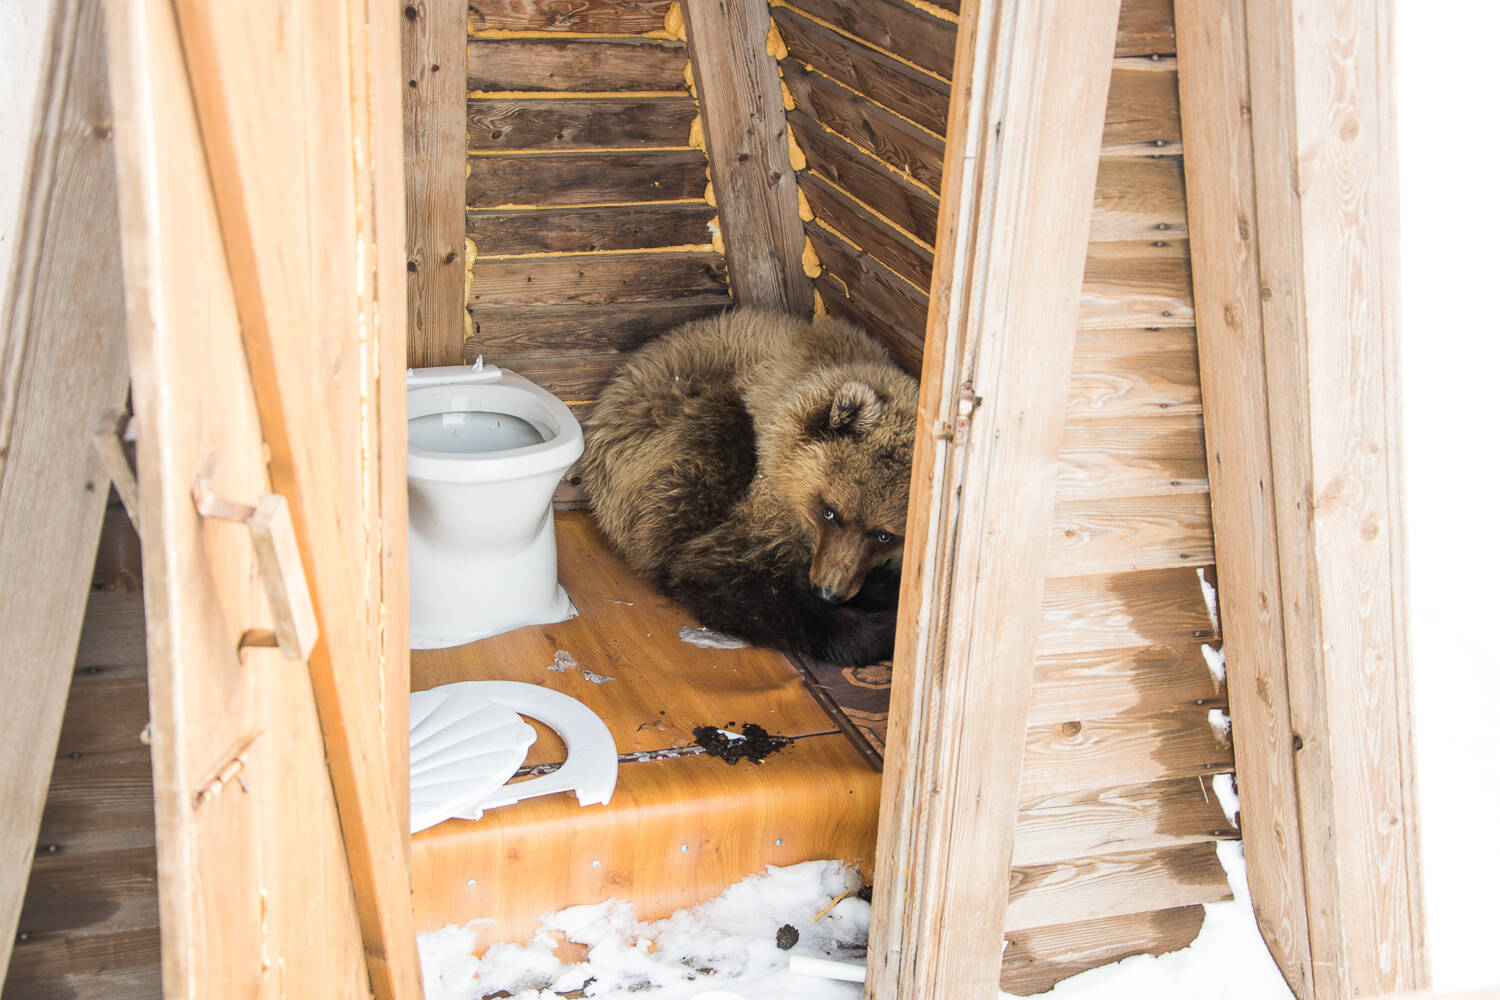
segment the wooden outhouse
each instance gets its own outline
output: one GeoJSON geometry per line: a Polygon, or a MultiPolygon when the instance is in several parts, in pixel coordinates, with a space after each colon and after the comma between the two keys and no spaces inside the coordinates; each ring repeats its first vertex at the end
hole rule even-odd
{"type": "MultiPolygon", "coordinates": [[[[658,917],[770,865],[832,856],[858,865],[874,886],[867,997],[888,1000],[1034,992],[1087,967],[1191,943],[1208,904],[1229,897],[1215,842],[1243,838],[1253,905],[1264,941],[1299,999],[1379,995],[1426,985],[1411,747],[1395,337],[1395,218],[1389,2],[1364,0],[426,0],[230,4],[211,0],[52,0],[38,112],[0,342],[0,802],[0,961],[6,996],[421,997],[416,934],[481,917],[513,939],[542,911],[619,896],[658,917]],[[524,374],[584,416],[628,351],[681,323],[739,305],[845,318],[869,330],[922,385],[896,655],[888,670],[851,674],[757,650],[703,650],[678,638],[690,619],[626,570],[593,528],[575,475],[556,494],[560,571],[581,615],[446,651],[408,650],[405,368],[489,360],[524,374]],[[413,689],[485,677],[544,683],[594,706],[616,737],[622,776],[607,808],[548,798],[409,836],[407,697],[413,689]],[[681,753],[693,726],[739,720],[794,737],[794,747],[753,770],[681,753]],[[1210,786],[1232,773],[1242,809],[1229,817],[1210,786]],[[564,650],[611,684],[548,668],[564,650]],[[879,702],[841,703],[838,676],[879,702]]],[[[544,733],[530,763],[553,764],[563,748],[544,733]]]]}

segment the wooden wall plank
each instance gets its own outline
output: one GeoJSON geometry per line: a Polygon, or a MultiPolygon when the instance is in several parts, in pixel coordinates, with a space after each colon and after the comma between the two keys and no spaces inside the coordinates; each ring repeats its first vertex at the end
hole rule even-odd
{"type": "Polygon", "coordinates": [[[561,208],[496,211],[473,211],[468,213],[468,234],[479,256],[642,249],[709,245],[712,236],[708,225],[716,211],[704,202],[670,203],[610,206],[595,208],[561,208]]]}
{"type": "Polygon", "coordinates": [[[1000,987],[1009,993],[1025,996],[1048,991],[1061,980],[1086,970],[1139,954],[1162,955],[1185,947],[1198,937],[1204,918],[1203,906],[1191,906],[1021,931],[1008,935],[1000,987]]]}
{"type": "Polygon", "coordinates": [[[1332,9],[1297,0],[1246,6],[1261,296],[1266,341],[1273,483],[1287,648],[1292,731],[1303,741],[1294,758],[1302,830],[1314,996],[1345,997],[1424,988],[1428,978],[1412,754],[1397,348],[1397,206],[1391,70],[1391,4],[1372,0],[1332,9]]]}
{"type": "Polygon", "coordinates": [[[1080,330],[1075,346],[1068,415],[1070,421],[1202,413],[1195,328],[1162,328],[1119,331],[1099,329],[1080,330]]]}
{"type": "Polygon", "coordinates": [[[1241,111],[1250,101],[1243,0],[1184,4],[1178,12],[1180,73],[1185,151],[1193,159],[1187,176],[1195,298],[1203,307],[1198,329],[1207,442],[1215,455],[1212,488],[1214,522],[1222,553],[1217,573],[1226,654],[1233,662],[1227,679],[1239,748],[1237,757],[1248,880],[1262,937],[1296,996],[1313,997],[1315,974],[1310,947],[1294,768],[1293,729],[1289,699],[1281,585],[1277,570],[1278,523],[1265,491],[1273,481],[1268,393],[1255,216],[1254,150],[1250,123],[1241,111]]]}
{"type": "Polygon", "coordinates": [[[1176,52],[1176,40],[1172,0],[1123,0],[1121,7],[1117,43],[1115,53],[1116,57],[1135,56],[1166,55],[1176,52]]]}
{"type": "Polygon", "coordinates": [[[946,133],[950,88],[943,80],[897,61],[886,54],[836,33],[789,8],[777,5],[772,8],[772,15],[791,57],[842,84],[867,96],[879,104],[940,135],[946,133]]]}
{"type": "Polygon", "coordinates": [[[455,364],[464,339],[464,212],[465,62],[464,0],[410,0],[402,6],[401,47],[406,194],[407,298],[407,363],[414,367],[455,364]]]}
{"type": "Polygon", "coordinates": [[[831,235],[820,227],[810,224],[807,228],[808,236],[824,267],[839,278],[848,290],[850,295],[887,318],[897,330],[904,331],[909,342],[919,344],[925,329],[927,309],[927,296],[866,253],[831,235]]]}
{"type": "Polygon", "coordinates": [[[846,140],[826,130],[816,121],[799,110],[793,110],[786,116],[799,145],[807,157],[807,166],[930,246],[935,241],[937,233],[939,200],[937,196],[915,184],[846,140]]]}
{"type": "Polygon", "coordinates": [[[1221,739],[1210,724],[1207,706],[1175,706],[1146,715],[1132,715],[1068,720],[1061,723],[1028,726],[1022,787],[1023,796],[1034,796],[1089,791],[1170,779],[1206,777],[1234,769],[1234,758],[1228,740],[1221,739]]]}
{"type": "Polygon", "coordinates": [[[1012,863],[1017,866],[1043,865],[1102,854],[1156,850],[1236,837],[1238,833],[1213,794],[1198,777],[1192,777],[1138,785],[1116,785],[1105,790],[1040,795],[1023,799],[1017,823],[1016,843],[1012,863]]]}
{"type": "Polygon", "coordinates": [[[1197,494],[1208,496],[1207,464],[1201,419],[1195,413],[1182,416],[1123,417],[1115,420],[1076,420],[1065,427],[1057,488],[1060,501],[1197,494]]]}
{"type": "Polygon", "coordinates": [[[951,77],[957,30],[953,21],[940,18],[900,0],[871,0],[861,3],[854,0],[796,0],[795,7],[804,12],[943,78],[951,77]]]}
{"type": "Polygon", "coordinates": [[[712,252],[666,252],[476,260],[471,293],[473,303],[500,306],[539,306],[572,303],[644,302],[667,299],[688,298],[722,291],[725,286],[724,258],[712,252]]]}
{"type": "Polygon", "coordinates": [[[882,263],[924,290],[930,285],[933,259],[930,249],[886,223],[839,188],[815,173],[805,172],[799,175],[800,187],[816,219],[836,230],[882,263]]]}
{"type": "Polygon", "coordinates": [[[682,6],[712,178],[730,280],[738,304],[808,317],[813,313],[812,286],[802,267],[803,238],[797,198],[797,183],[786,139],[786,118],[775,60],[766,49],[771,22],[768,6],[758,0],[685,0],[682,6]]]}
{"type": "Polygon", "coordinates": [[[1186,260],[1152,254],[1150,244],[1122,243],[1118,244],[1094,244],[1090,248],[1079,320],[1080,328],[1143,328],[1193,325],[1195,316],[1192,296],[1190,269],[1186,260]],[[1113,247],[1116,252],[1101,252],[1113,247]]]}
{"type": "Polygon", "coordinates": [[[1006,932],[1142,912],[1142,908],[1161,909],[1227,900],[1233,897],[1212,843],[1206,843],[1167,850],[1106,855],[1057,864],[1011,869],[1011,916],[1006,932]]]}
{"type": "Polygon", "coordinates": [[[1186,230],[1186,209],[1181,160],[1177,158],[1122,157],[1100,159],[1090,237],[1092,242],[1121,241],[1158,241],[1182,238],[1186,230]]]}
{"type": "Polygon", "coordinates": [[[466,204],[472,209],[496,209],[512,207],[582,205],[606,203],[702,200],[707,184],[705,155],[696,149],[631,152],[569,152],[470,157],[470,175],[467,182],[466,204]]]}
{"type": "Polygon", "coordinates": [[[999,941],[1012,922],[1005,906],[1022,770],[1025,716],[1043,619],[1045,552],[1084,268],[1096,162],[1076,150],[1097,148],[1102,134],[1118,5],[1077,2],[1003,4],[981,0],[963,7],[955,65],[956,94],[944,171],[945,198],[925,353],[890,728],[876,867],[893,875],[876,883],[866,995],[884,1000],[899,996],[980,995],[994,990],[1001,971],[998,949],[971,947],[973,940],[999,941]],[[974,878],[975,857],[999,861],[991,878],[974,878]],[[1056,251],[1043,259],[1031,249],[1043,239],[1056,251]],[[950,439],[935,432],[940,424],[954,430],[950,439]],[[962,921],[965,935],[943,933],[962,921]]]}
{"type": "Polygon", "coordinates": [[[1208,496],[1206,492],[1186,492],[1142,497],[1065,499],[1059,498],[1051,531],[1047,571],[1050,577],[1146,571],[1181,566],[1211,566],[1214,555],[1208,496]]]}
{"type": "Polygon", "coordinates": [[[1171,569],[1137,573],[1107,574],[1095,577],[1071,577],[1048,582],[1044,597],[1044,615],[1036,655],[1066,655],[1145,646],[1187,640],[1214,641],[1218,636],[1206,607],[1200,582],[1193,569],[1171,569]]]}
{"type": "Polygon", "coordinates": [[[1136,648],[1042,654],[1037,657],[1032,706],[1028,720],[1032,725],[1058,724],[1082,718],[1148,712],[1175,706],[1222,707],[1225,699],[1222,680],[1216,679],[1204,660],[1203,647],[1214,642],[1185,637],[1136,648]]]}
{"type": "Polygon", "coordinates": [[[23,203],[24,225],[16,251],[15,281],[5,322],[5,378],[0,389],[0,454],[0,574],[6,594],[0,605],[0,680],[8,694],[0,711],[0,891],[0,971],[9,959],[48,787],[51,758],[63,720],[76,639],[83,618],[109,480],[91,440],[100,415],[123,405],[127,390],[126,356],[110,105],[103,54],[103,18],[97,1],[66,2],[57,5],[38,124],[23,203]]]}
{"type": "Polygon", "coordinates": [[[1112,78],[1102,150],[1103,156],[1181,154],[1181,128],[1176,61],[1143,58],[1117,60],[1112,78]]]}
{"type": "Polygon", "coordinates": [[[828,128],[875,154],[885,162],[935,190],[940,189],[944,146],[942,137],[916,125],[852,90],[794,60],[782,64],[781,75],[798,108],[828,128]]]}
{"type": "Polygon", "coordinates": [[[590,354],[610,350],[628,353],[658,335],[681,324],[722,311],[732,304],[726,293],[720,293],[649,303],[566,304],[525,307],[475,305],[476,335],[465,344],[465,362],[472,363],[481,353],[488,359],[504,365],[509,355],[551,355],[590,354]]]}
{"type": "Polygon", "coordinates": [[[468,43],[468,89],[478,91],[596,92],[601,91],[679,91],[687,93],[683,69],[689,61],[684,42],[673,39],[619,37],[554,39],[522,37],[497,39],[471,38],[468,43]]]}
{"type": "Polygon", "coordinates": [[[909,331],[891,322],[889,318],[861,299],[847,295],[847,287],[835,278],[829,271],[817,277],[814,284],[829,314],[835,318],[844,320],[869,333],[881,341],[898,365],[910,372],[919,372],[922,360],[922,345],[909,331]]]}
{"type": "Polygon", "coordinates": [[[468,148],[471,152],[600,148],[644,148],[688,145],[691,123],[698,113],[696,104],[689,96],[676,97],[622,98],[471,98],[467,105],[468,148]]]}
{"type": "Polygon", "coordinates": [[[467,7],[469,31],[475,34],[505,31],[565,31],[571,33],[641,34],[662,30],[670,0],[527,0],[469,0],[467,7]]]}

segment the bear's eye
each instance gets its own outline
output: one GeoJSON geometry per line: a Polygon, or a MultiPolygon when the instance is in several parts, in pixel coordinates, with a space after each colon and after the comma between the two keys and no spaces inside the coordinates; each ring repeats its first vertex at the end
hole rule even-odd
{"type": "Polygon", "coordinates": [[[883,531],[876,532],[875,539],[879,545],[884,545],[888,544],[892,541],[893,537],[891,533],[883,531]]]}
{"type": "Polygon", "coordinates": [[[822,516],[824,520],[830,523],[837,523],[838,517],[835,511],[829,506],[825,505],[822,512],[822,516]]]}

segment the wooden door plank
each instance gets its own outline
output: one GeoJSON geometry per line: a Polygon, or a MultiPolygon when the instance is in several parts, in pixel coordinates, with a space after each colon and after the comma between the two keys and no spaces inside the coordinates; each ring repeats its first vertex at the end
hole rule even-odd
{"type": "Polygon", "coordinates": [[[40,121],[25,197],[25,218],[5,323],[5,375],[0,391],[0,575],[6,594],[0,605],[0,683],[8,693],[0,710],[0,891],[0,974],[8,964],[48,788],[52,751],[57,742],[110,483],[92,442],[93,429],[102,414],[123,405],[128,384],[111,135],[111,116],[102,51],[102,14],[93,0],[66,0],[57,4],[40,121]]]}
{"type": "Polygon", "coordinates": [[[1016,843],[1012,863],[1017,866],[1036,866],[1104,854],[1151,851],[1238,836],[1238,832],[1202,779],[1190,777],[1138,785],[1115,785],[1105,790],[1044,794],[1023,798],[1017,823],[1016,843]]]}
{"type": "Polygon", "coordinates": [[[1000,987],[1008,993],[1025,996],[1048,991],[1063,978],[1138,954],[1162,955],[1185,947],[1197,938],[1205,918],[1202,905],[1185,907],[1019,931],[1008,936],[1000,987]]]}
{"type": "Polygon", "coordinates": [[[1274,495],[1293,734],[1302,741],[1294,759],[1301,821],[1314,996],[1342,998],[1424,988],[1428,980],[1413,764],[1397,358],[1397,209],[1389,1],[1370,0],[1332,8],[1296,0],[1246,6],[1262,315],[1268,332],[1266,356],[1274,495]]]}
{"type": "Polygon", "coordinates": [[[1012,914],[1007,931],[1064,924],[1231,899],[1232,894],[1211,842],[1163,850],[1106,855],[1047,865],[1011,869],[1012,914]]]}
{"type": "Polygon", "coordinates": [[[876,868],[888,874],[877,883],[866,995],[878,999],[993,992],[1001,971],[998,949],[972,948],[970,942],[1003,938],[1026,716],[1043,607],[1046,544],[1080,302],[1098,149],[1102,133],[1118,5],[1068,2],[965,5],[960,26],[941,219],[926,347],[897,656],[876,868]],[[973,858],[1003,859],[989,879],[974,877],[973,858]],[[1056,250],[1044,261],[1029,249],[1042,239],[1056,250]],[[969,931],[962,936],[942,933],[961,922],[969,931]]]}
{"type": "Polygon", "coordinates": [[[466,11],[464,0],[406,0],[401,26],[401,64],[405,143],[403,153],[406,189],[407,363],[414,367],[458,364],[464,336],[464,270],[466,11]]]}
{"type": "Polygon", "coordinates": [[[763,0],[685,0],[682,6],[716,206],[718,210],[731,286],[740,305],[811,317],[813,309],[812,286],[802,267],[804,236],[798,211],[797,184],[787,141],[787,124],[775,59],[768,53],[766,40],[771,26],[769,8],[763,0]]]}
{"type": "Polygon", "coordinates": [[[1296,996],[1310,997],[1313,989],[1297,799],[1280,579],[1277,573],[1278,526],[1267,488],[1272,482],[1270,427],[1255,210],[1254,152],[1250,123],[1242,111],[1250,102],[1243,0],[1181,4],[1177,17],[1193,275],[1207,445],[1215,458],[1211,481],[1214,527],[1220,550],[1217,576],[1225,652],[1231,663],[1226,675],[1237,744],[1237,767],[1248,880],[1262,937],[1296,996]]]}

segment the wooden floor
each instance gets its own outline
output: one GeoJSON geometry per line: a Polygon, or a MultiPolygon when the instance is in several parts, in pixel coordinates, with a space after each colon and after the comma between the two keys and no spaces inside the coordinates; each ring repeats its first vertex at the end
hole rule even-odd
{"type": "MultiPolygon", "coordinates": [[[[456,649],[413,652],[413,690],[464,680],[503,679],[539,684],[573,696],[600,714],[614,737],[619,753],[648,759],[622,760],[614,799],[606,806],[580,807],[570,795],[543,798],[492,811],[478,822],[452,821],[415,835],[413,847],[413,882],[419,932],[483,917],[495,920],[489,940],[529,938],[540,913],[612,897],[627,899],[648,919],[711,898],[730,884],[769,865],[832,857],[867,866],[873,854],[880,779],[807,692],[794,668],[779,654],[759,649],[706,649],[684,642],[679,631],[698,623],[632,573],[610,551],[584,513],[558,514],[559,577],[581,614],[570,622],[529,627],[456,649]],[[796,739],[795,744],[758,766],[744,761],[733,767],[709,756],[668,756],[692,743],[693,727],[747,723],[796,739]],[[554,671],[559,650],[570,654],[578,668],[554,671]],[[590,681],[583,670],[610,680],[590,681]]],[[[541,727],[528,764],[559,762],[564,753],[557,737],[541,727]]]]}
{"type": "Polygon", "coordinates": [[[10,966],[2,989],[5,1000],[116,997],[144,1000],[162,995],[150,751],[141,738],[148,720],[145,623],[142,594],[101,591],[90,595],[37,848],[10,966]]]}

